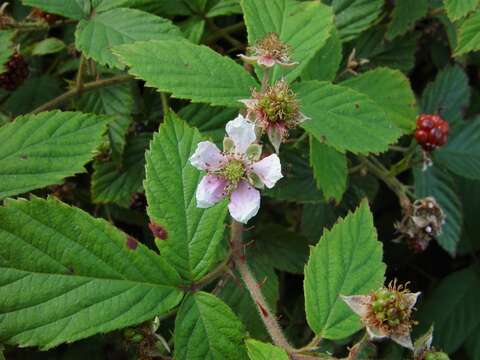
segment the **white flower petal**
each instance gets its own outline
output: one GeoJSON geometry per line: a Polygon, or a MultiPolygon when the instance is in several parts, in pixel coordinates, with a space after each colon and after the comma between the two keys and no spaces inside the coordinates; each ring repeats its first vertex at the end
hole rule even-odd
{"type": "Polygon", "coordinates": [[[367,326],[366,329],[370,339],[372,340],[383,339],[389,337],[386,335],[379,331],[379,329],[374,328],[367,326]]]}
{"type": "Polygon", "coordinates": [[[412,350],[414,349],[410,334],[408,332],[404,334],[392,334],[390,337],[393,341],[404,347],[409,349],[412,350]]]}
{"type": "Polygon", "coordinates": [[[255,174],[260,178],[267,188],[272,188],[276,183],[279,180],[283,177],[281,170],[281,165],[279,157],[275,153],[257,162],[252,165],[252,169],[255,174]]]}
{"type": "Polygon", "coordinates": [[[236,190],[231,194],[231,198],[228,206],[231,216],[237,221],[242,223],[246,223],[253,217],[257,214],[260,207],[260,192],[252,186],[246,181],[242,180],[239,184],[236,190]]]}
{"type": "Polygon", "coordinates": [[[370,296],[368,295],[359,295],[345,296],[341,295],[342,300],[349,306],[352,311],[361,317],[365,317],[368,312],[368,304],[370,300],[370,296]]]}
{"type": "Polygon", "coordinates": [[[408,293],[404,295],[407,301],[409,309],[412,309],[417,301],[418,297],[420,294],[420,292],[416,292],[418,293],[408,293]]]}
{"type": "Polygon", "coordinates": [[[225,158],[215,144],[209,141],[203,141],[198,143],[197,147],[194,153],[189,159],[191,164],[195,167],[200,170],[210,171],[214,171],[219,169],[223,166],[225,162],[225,158]]]}
{"type": "Polygon", "coordinates": [[[242,103],[247,107],[247,108],[251,110],[255,109],[258,103],[258,100],[254,99],[242,99],[238,101],[242,103]]]}
{"type": "Polygon", "coordinates": [[[258,56],[248,56],[243,54],[239,54],[238,57],[243,61],[250,64],[255,64],[258,60],[258,56]]]}
{"type": "Polygon", "coordinates": [[[236,149],[236,153],[240,154],[244,154],[248,146],[256,140],[255,125],[240,114],[233,120],[229,121],[226,125],[226,131],[229,137],[234,141],[236,149]]]}
{"type": "Polygon", "coordinates": [[[214,175],[205,175],[202,179],[198,185],[197,189],[196,194],[197,207],[202,208],[207,208],[212,206],[221,200],[225,197],[225,187],[227,186],[228,182],[222,178],[214,175]]]}

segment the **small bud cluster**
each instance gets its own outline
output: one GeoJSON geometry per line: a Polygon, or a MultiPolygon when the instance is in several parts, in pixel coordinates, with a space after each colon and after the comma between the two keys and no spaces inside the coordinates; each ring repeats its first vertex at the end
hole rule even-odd
{"type": "Polygon", "coordinates": [[[272,67],[276,64],[287,67],[296,65],[297,63],[291,61],[290,56],[290,47],[281,41],[276,33],[269,33],[259,40],[252,46],[247,49],[248,55],[239,55],[245,62],[252,63],[257,63],[261,66],[267,67],[272,67]]]}
{"type": "Polygon", "coordinates": [[[22,55],[17,52],[16,51],[5,65],[6,71],[0,74],[0,87],[1,87],[8,91],[13,91],[19,87],[25,80],[28,77],[29,73],[28,65],[26,63],[22,55]]]}
{"type": "Polygon", "coordinates": [[[417,127],[415,133],[415,137],[417,141],[422,147],[425,151],[430,152],[439,147],[443,146],[446,142],[448,137],[449,129],[449,125],[447,121],[443,120],[440,116],[436,115],[426,114],[421,114],[417,120],[417,127]]]}
{"type": "Polygon", "coordinates": [[[397,230],[401,233],[402,237],[405,237],[409,246],[416,252],[422,252],[427,248],[432,238],[436,237],[441,234],[443,225],[445,222],[445,214],[439,205],[433,197],[426,197],[415,201],[410,207],[405,210],[406,214],[404,218],[400,223],[396,225],[397,230]]]}

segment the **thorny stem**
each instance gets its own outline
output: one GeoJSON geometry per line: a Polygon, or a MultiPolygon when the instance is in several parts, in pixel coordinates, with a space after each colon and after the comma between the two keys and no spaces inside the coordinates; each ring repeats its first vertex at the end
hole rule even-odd
{"type": "Polygon", "coordinates": [[[163,115],[165,116],[168,114],[169,110],[169,104],[167,95],[163,92],[160,93],[162,109],[163,111],[163,115]]]}
{"type": "Polygon", "coordinates": [[[289,352],[293,352],[294,350],[285,337],[274,315],[271,311],[264,297],[260,287],[253,275],[245,259],[243,251],[243,244],[242,240],[243,226],[242,224],[232,219],[231,226],[231,231],[230,244],[232,251],[232,256],[234,263],[244,282],[246,287],[255,303],[260,316],[274,344],[285,349],[289,352]]]}
{"type": "MultiPolygon", "coordinates": [[[[98,80],[86,83],[83,86],[82,91],[85,92],[121,83],[126,82],[133,79],[133,77],[129,75],[121,75],[113,77],[106,79],[98,80]]],[[[56,107],[62,104],[68,100],[78,95],[80,92],[76,87],[69,90],[63,94],[51,100],[35,109],[30,113],[34,113],[33,114],[48,110],[56,107]]]]}
{"type": "Polygon", "coordinates": [[[84,82],[84,77],[86,69],[87,61],[86,57],[82,54],[81,57],[76,79],[76,89],[80,95],[83,90],[84,82]]]}
{"type": "Polygon", "coordinates": [[[215,32],[219,34],[221,38],[222,37],[225,38],[231,45],[238,49],[242,49],[244,47],[242,43],[231,36],[221,28],[220,28],[215,24],[211,18],[207,18],[206,21],[207,21],[207,25],[215,32]]]}
{"type": "Polygon", "coordinates": [[[391,176],[386,168],[377,160],[373,158],[370,160],[363,156],[359,156],[359,159],[368,169],[371,172],[385,183],[397,196],[402,207],[406,207],[410,203],[409,196],[413,198],[414,196],[406,186],[398,180],[395,176],[391,176]]]}

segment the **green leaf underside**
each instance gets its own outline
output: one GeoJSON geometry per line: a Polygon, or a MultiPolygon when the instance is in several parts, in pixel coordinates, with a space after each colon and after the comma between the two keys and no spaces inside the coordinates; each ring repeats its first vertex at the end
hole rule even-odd
{"type": "Polygon", "coordinates": [[[22,4],[26,5],[39,8],[47,12],[56,14],[64,16],[75,20],[79,20],[87,16],[90,9],[90,6],[88,0],[22,0],[22,4]]]}
{"type": "Polygon", "coordinates": [[[416,114],[416,101],[415,96],[410,86],[408,78],[399,71],[386,68],[376,68],[376,69],[366,72],[342,82],[341,85],[351,88],[368,96],[386,113],[388,120],[391,121],[405,133],[411,133],[415,128],[416,114]]]}
{"type": "Polygon", "coordinates": [[[66,46],[64,42],[62,40],[52,37],[53,38],[48,38],[41,41],[35,44],[32,50],[32,55],[44,55],[51,54],[59,52],[65,48],[66,46]]]}
{"type": "Polygon", "coordinates": [[[14,49],[12,41],[15,34],[14,30],[1,30],[0,33],[0,75],[6,70],[4,65],[5,65],[13,54],[14,53],[14,49]]]}
{"type": "Polygon", "coordinates": [[[446,167],[451,171],[460,176],[472,179],[480,179],[480,116],[458,127],[450,137],[446,145],[434,153],[434,157],[435,161],[446,167]]]}
{"type": "Polygon", "coordinates": [[[314,56],[305,67],[301,75],[302,80],[334,81],[342,60],[342,44],[339,39],[337,31],[333,29],[328,39],[324,45],[314,56]]]}
{"type": "Polygon", "coordinates": [[[38,346],[44,350],[65,342],[70,342],[96,334],[140,323],[166,312],[179,303],[183,293],[174,287],[180,280],[177,273],[156,254],[132,238],[133,245],[127,240],[128,236],[101,219],[95,219],[80,209],[71,207],[56,200],[34,198],[30,200],[10,200],[0,210],[0,308],[0,342],[25,346],[38,346]]]}
{"type": "Polygon", "coordinates": [[[125,84],[119,84],[90,91],[82,95],[78,104],[79,109],[85,112],[110,115],[112,116],[108,124],[108,135],[112,152],[112,158],[119,164],[126,142],[125,138],[132,121],[131,115],[134,109],[134,99],[131,84],[125,84]]]}
{"type": "Polygon", "coordinates": [[[143,134],[130,140],[126,147],[122,161],[120,166],[113,161],[103,162],[97,160],[94,164],[94,172],[92,178],[92,195],[94,203],[114,203],[127,208],[131,202],[132,194],[141,190],[144,178],[145,166],[144,154],[149,142],[152,137],[148,134],[143,134]]]}
{"type": "Polygon", "coordinates": [[[391,22],[389,23],[386,35],[387,39],[391,40],[400,35],[403,35],[414,27],[415,23],[422,18],[427,15],[429,4],[429,0],[403,0],[395,2],[395,6],[391,16],[391,22]]]}
{"type": "Polygon", "coordinates": [[[79,24],[75,33],[76,41],[76,47],[84,53],[88,58],[92,58],[99,63],[103,65],[109,65],[121,69],[124,67],[112,53],[112,48],[119,45],[130,44],[137,41],[150,40],[161,40],[176,39],[181,40],[182,35],[179,29],[169,20],[135,9],[118,8],[105,12],[101,13],[88,20],[82,20],[79,24]]]}
{"type": "Polygon", "coordinates": [[[198,292],[186,298],[181,307],[176,318],[174,339],[175,349],[175,359],[182,360],[212,360],[216,359],[235,360],[247,359],[243,343],[244,337],[246,336],[244,328],[240,321],[228,306],[221,300],[213,295],[203,292],[198,292]]]}
{"type": "Polygon", "coordinates": [[[295,88],[299,95],[303,113],[311,119],[304,122],[300,125],[318,140],[332,147],[341,152],[350,151],[354,153],[366,154],[372,152],[381,152],[388,149],[388,145],[396,141],[400,135],[399,129],[386,119],[386,113],[368,97],[361,93],[346,87],[325,82],[313,81],[308,81],[298,84],[295,88]]]}
{"type": "Polygon", "coordinates": [[[434,81],[428,84],[422,95],[421,108],[423,113],[432,114],[438,114],[443,118],[447,120],[452,124],[462,119],[463,114],[468,106],[470,99],[470,90],[467,76],[463,70],[458,66],[449,66],[439,72],[434,81]]]}
{"type": "Polygon", "coordinates": [[[341,299],[339,295],[347,295],[364,294],[381,286],[384,280],[385,265],[382,261],[382,245],[377,239],[376,231],[373,224],[373,217],[365,200],[356,211],[338,222],[330,231],[325,230],[323,235],[318,244],[312,249],[309,261],[306,266],[304,284],[307,321],[314,332],[321,337],[329,339],[342,339],[352,334],[361,328],[359,317],[353,313],[341,299]]]}
{"type": "Polygon", "coordinates": [[[289,360],[289,356],[287,354],[284,349],[275,346],[269,343],[265,343],[252,339],[248,339],[246,342],[247,351],[250,360],[289,360]]]}
{"type": "Polygon", "coordinates": [[[173,97],[184,99],[190,99],[194,102],[201,102],[224,106],[240,107],[240,99],[249,98],[251,90],[258,84],[241,66],[231,59],[220,55],[211,49],[205,46],[196,45],[186,41],[174,40],[139,42],[133,44],[116,47],[114,52],[118,55],[121,61],[130,67],[129,73],[146,81],[147,86],[154,87],[161,91],[171,92],[173,97]]]}
{"type": "MultiPolygon", "coordinates": [[[[291,0],[242,0],[241,2],[248,33],[248,41],[251,46],[258,40],[264,37],[267,33],[274,32],[278,34],[281,41],[291,47],[291,59],[299,63],[290,69],[283,71],[287,80],[292,80],[297,77],[319,49],[324,45],[330,34],[333,23],[333,15],[330,8],[318,2],[303,3],[291,0]],[[303,31],[298,31],[300,27],[303,31]]],[[[273,79],[279,78],[281,71],[278,67],[273,70],[273,79]]]]}
{"type": "Polygon", "coordinates": [[[19,117],[15,121],[0,128],[0,142],[2,146],[0,153],[0,198],[18,194],[49,185],[61,182],[63,178],[74,175],[85,170],[83,166],[92,158],[95,150],[101,142],[102,135],[105,130],[106,122],[103,118],[90,114],[84,114],[77,112],[68,112],[53,111],[19,117]]]}
{"type": "Polygon", "coordinates": [[[340,202],[346,189],[348,172],[346,155],[341,153],[311,137],[310,140],[310,163],[313,169],[318,189],[321,189],[327,201],[333,198],[338,203],[340,202]]]}
{"type": "Polygon", "coordinates": [[[458,40],[457,47],[455,50],[455,55],[461,55],[471,51],[475,51],[480,50],[480,11],[476,11],[463,22],[460,26],[458,33],[458,40]]]}
{"type": "Polygon", "coordinates": [[[450,20],[455,21],[465,16],[476,8],[480,5],[480,0],[444,0],[445,9],[450,20]]]}
{"type": "Polygon", "coordinates": [[[167,233],[167,239],[163,241],[159,240],[157,244],[161,249],[161,254],[176,267],[183,278],[190,280],[197,280],[208,271],[215,261],[219,243],[223,237],[226,212],[226,202],[224,201],[208,209],[201,209],[197,207],[195,195],[197,185],[202,176],[201,172],[192,166],[189,161],[189,157],[193,154],[201,137],[198,131],[192,128],[170,111],[150,145],[150,149],[146,156],[146,180],[144,185],[148,202],[147,211],[152,221],[164,228],[167,233]]]}
{"type": "Polygon", "coordinates": [[[365,30],[377,19],[381,12],[384,4],[382,0],[333,0],[332,5],[335,15],[335,23],[339,33],[340,38],[342,42],[346,42],[356,38],[359,34],[365,30]]]}
{"type": "Polygon", "coordinates": [[[446,216],[445,223],[442,228],[442,234],[436,239],[442,248],[454,256],[456,252],[456,248],[461,232],[463,219],[462,214],[462,205],[458,196],[455,192],[455,184],[453,179],[449,173],[440,169],[435,166],[431,166],[425,172],[418,168],[414,168],[415,192],[416,197],[420,198],[428,196],[433,196],[442,208],[446,216]]]}
{"type": "Polygon", "coordinates": [[[455,272],[444,278],[428,297],[419,311],[417,316],[422,330],[433,324],[434,326],[433,345],[449,353],[454,353],[469,336],[476,337],[478,343],[480,319],[477,315],[478,313],[478,299],[480,296],[480,281],[478,277],[478,268],[472,267],[455,272]]]}

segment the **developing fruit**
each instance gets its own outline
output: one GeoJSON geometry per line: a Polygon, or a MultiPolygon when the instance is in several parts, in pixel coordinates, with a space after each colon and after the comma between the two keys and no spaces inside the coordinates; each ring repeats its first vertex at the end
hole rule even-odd
{"type": "Polygon", "coordinates": [[[22,55],[18,53],[14,53],[9,60],[5,65],[6,71],[0,75],[0,87],[1,87],[8,91],[13,91],[21,85],[28,76],[29,72],[28,67],[22,55]]]}
{"type": "Polygon", "coordinates": [[[422,147],[425,151],[429,152],[445,144],[447,140],[449,131],[449,125],[447,121],[443,120],[440,116],[436,115],[428,114],[421,114],[417,119],[417,125],[415,133],[415,137],[417,141],[422,147]]]}

